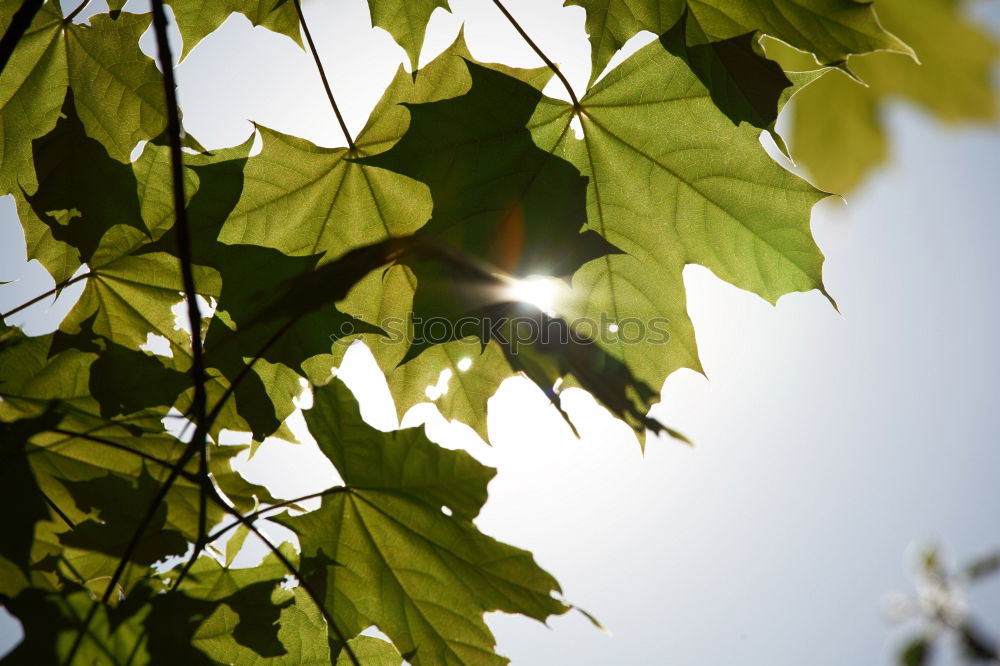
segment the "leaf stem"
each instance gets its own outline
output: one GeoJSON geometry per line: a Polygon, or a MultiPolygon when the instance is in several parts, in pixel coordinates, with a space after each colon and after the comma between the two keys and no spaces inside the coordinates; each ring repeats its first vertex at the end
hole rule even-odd
{"type": "Polygon", "coordinates": [[[83,0],[79,5],[64,18],[64,23],[69,23],[89,4],[91,0],[83,0]]]}
{"type": "Polygon", "coordinates": [[[554,73],[562,83],[566,89],[572,101],[575,110],[579,110],[581,105],[570,84],[556,64],[550,59],[545,54],[530,37],[522,27],[505,7],[500,0],[493,0],[494,3],[525,41],[554,73]]]}
{"type": "Polygon", "coordinates": [[[10,24],[0,40],[0,73],[2,73],[13,54],[20,40],[30,27],[31,23],[43,4],[43,0],[25,0],[11,18],[10,24]]]}
{"type": "Polygon", "coordinates": [[[70,278],[57,285],[52,289],[18,306],[7,312],[0,315],[0,319],[5,319],[31,306],[44,299],[56,294],[64,288],[74,283],[94,275],[92,271],[88,271],[84,273],[70,278]]]}
{"type": "Polygon", "coordinates": [[[294,5],[304,34],[318,71],[328,98],[347,142],[351,152],[356,152],[356,146],[336,101],[319,55],[306,21],[301,7],[300,0],[293,0],[294,5]]]}

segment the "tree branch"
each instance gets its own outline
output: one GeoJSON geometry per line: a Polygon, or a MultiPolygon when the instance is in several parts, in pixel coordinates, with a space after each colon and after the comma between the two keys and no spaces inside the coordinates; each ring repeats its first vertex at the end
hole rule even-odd
{"type": "MultiPolygon", "coordinates": [[[[173,67],[173,60],[167,34],[167,21],[162,0],[152,0],[153,25],[163,77],[167,116],[167,129],[171,158],[176,236],[192,341],[192,376],[195,386],[192,408],[195,425],[195,430],[180,467],[197,451],[200,457],[198,477],[200,481],[199,516],[199,534],[191,561],[198,556],[206,534],[206,519],[208,466],[205,373],[201,332],[201,318],[193,272],[193,262],[191,252],[191,235],[187,217],[181,144],[182,134],[173,67]]],[[[179,470],[169,476],[136,535],[141,535],[178,475],[179,470]]],[[[123,569],[120,561],[118,573],[123,569]]],[[[130,547],[137,541],[134,537],[130,547]]]]}
{"type": "MultiPolygon", "coordinates": [[[[192,378],[195,384],[194,407],[196,427],[192,440],[148,507],[125,549],[102,597],[101,603],[108,603],[140,540],[187,462],[199,451],[205,457],[205,411],[204,362],[202,354],[201,319],[193,276],[191,253],[191,238],[186,213],[181,146],[181,129],[176,96],[172,57],[167,36],[167,22],[162,0],[152,0],[153,24],[163,76],[167,115],[167,126],[171,157],[171,169],[178,249],[192,339],[192,378]]],[[[90,613],[68,657],[71,662],[93,614],[90,613]]]]}
{"type": "MultiPolygon", "coordinates": [[[[201,316],[193,273],[193,262],[191,254],[191,235],[187,215],[181,144],[182,131],[176,95],[172,56],[167,35],[167,22],[162,0],[152,0],[153,25],[158,49],[158,57],[162,69],[167,116],[167,131],[170,149],[176,236],[189,323],[191,329],[192,359],[191,374],[195,384],[194,411],[196,425],[205,419],[205,375],[201,331],[201,316]]],[[[190,444],[198,445],[198,428],[190,444]]]]}

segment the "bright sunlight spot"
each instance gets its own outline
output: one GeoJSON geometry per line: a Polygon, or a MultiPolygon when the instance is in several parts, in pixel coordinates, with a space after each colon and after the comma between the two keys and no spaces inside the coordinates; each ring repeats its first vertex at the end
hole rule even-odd
{"type": "Polygon", "coordinates": [[[472,361],[469,357],[464,357],[457,362],[457,367],[460,372],[464,372],[468,370],[472,365],[472,361]]]}
{"type": "Polygon", "coordinates": [[[453,374],[450,368],[445,368],[440,373],[437,383],[434,385],[428,385],[425,389],[425,396],[432,401],[437,399],[448,392],[448,384],[453,374]]]}
{"type": "Polygon", "coordinates": [[[550,315],[554,312],[560,284],[552,278],[540,277],[530,277],[523,280],[513,280],[507,288],[507,295],[512,299],[533,305],[550,315]]]}

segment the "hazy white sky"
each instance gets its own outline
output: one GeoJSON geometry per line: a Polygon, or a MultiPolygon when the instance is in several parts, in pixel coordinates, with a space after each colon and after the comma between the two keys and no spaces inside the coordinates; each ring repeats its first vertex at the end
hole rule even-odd
{"type": "MultiPolygon", "coordinates": [[[[896,158],[847,203],[827,200],[816,208],[813,229],[827,260],[825,279],[843,314],[816,292],[785,297],[775,308],[693,266],[684,275],[707,379],[686,371],[669,379],[655,414],[698,442],[694,450],[669,441],[650,442],[644,457],[628,431],[582,394],[569,399],[569,411],[582,423],[577,441],[539,393],[521,380],[508,381],[490,404],[491,448],[481,443],[466,428],[445,424],[433,409],[417,406],[405,419],[406,426],[429,420],[432,435],[448,446],[463,446],[500,471],[478,524],[486,533],[530,550],[563,584],[566,599],[596,614],[611,634],[596,631],[579,613],[553,619],[549,628],[522,618],[492,617],[501,650],[518,666],[635,664],[693,666],[838,666],[887,662],[896,640],[883,619],[881,603],[886,592],[909,591],[914,544],[937,539],[963,559],[1000,545],[1000,446],[1000,359],[994,347],[999,319],[991,275],[1000,246],[1000,134],[996,128],[946,130],[908,107],[888,113],[896,158]]],[[[177,70],[187,129],[210,147],[237,144],[252,131],[247,119],[330,146],[343,142],[309,57],[284,37],[257,29],[239,16],[204,41],[177,70]]],[[[305,9],[350,129],[357,132],[403,56],[385,33],[371,30],[364,0],[312,0],[305,9]]],[[[509,0],[508,7],[581,91],[589,74],[581,8],[559,8],[560,0],[509,0]]],[[[329,486],[333,472],[311,447],[272,443],[246,466],[247,474],[290,496],[329,486]]],[[[540,63],[487,0],[452,0],[476,58],[532,66],[540,63]]],[[[10,198],[0,201],[0,281],[26,274],[10,198]]],[[[367,417],[382,428],[396,424],[384,384],[368,379],[362,397],[367,417]]],[[[16,304],[48,288],[37,266],[21,283],[0,288],[0,306],[16,304]]],[[[425,60],[451,41],[460,21],[440,11],[435,16],[425,60]]],[[[1000,580],[973,593],[973,602],[1000,629],[1000,580]]],[[[372,361],[358,348],[342,372],[358,385],[372,361]]],[[[979,13],[1000,32],[1000,12],[994,3],[979,13]]],[[[39,307],[27,319],[42,323],[58,316],[39,307]]]]}

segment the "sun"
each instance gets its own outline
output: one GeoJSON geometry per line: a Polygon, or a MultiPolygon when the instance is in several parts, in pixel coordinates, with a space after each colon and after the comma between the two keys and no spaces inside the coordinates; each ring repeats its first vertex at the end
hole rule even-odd
{"type": "Polygon", "coordinates": [[[512,280],[506,288],[506,296],[513,300],[533,305],[549,315],[553,314],[556,306],[561,286],[557,280],[545,277],[530,277],[522,280],[512,280]]]}

